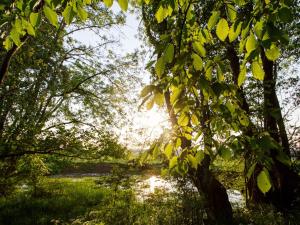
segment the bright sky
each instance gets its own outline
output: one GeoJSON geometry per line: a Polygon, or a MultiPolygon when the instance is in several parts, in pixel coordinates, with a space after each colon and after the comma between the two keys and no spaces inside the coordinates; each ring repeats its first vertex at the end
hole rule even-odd
{"type": "MultiPolygon", "coordinates": [[[[159,109],[156,107],[150,110],[146,110],[142,109],[141,111],[136,110],[131,113],[133,127],[129,125],[124,127],[119,131],[120,135],[120,140],[130,149],[136,151],[140,151],[149,148],[149,143],[160,136],[165,128],[169,127],[169,124],[167,115],[163,109],[159,109]]],[[[120,45],[117,53],[121,55],[125,55],[132,52],[140,47],[142,43],[137,37],[138,33],[138,28],[141,22],[137,19],[135,15],[126,12],[126,22],[125,26],[114,27],[111,34],[115,37],[120,40],[120,45]]],[[[98,36],[91,31],[84,30],[86,31],[75,32],[73,36],[75,38],[79,41],[87,45],[95,46],[95,43],[99,42],[98,36]]],[[[149,73],[144,69],[140,75],[144,83],[149,83],[149,73]]],[[[115,3],[112,8],[115,13],[119,13],[120,11],[119,5],[115,3]]],[[[142,62],[142,66],[145,67],[146,62],[142,62]]],[[[149,58],[149,55],[146,55],[145,58],[149,58]]],[[[135,93],[136,96],[140,93],[135,93]]]]}
{"type": "MultiPolygon", "coordinates": [[[[167,115],[163,110],[159,110],[155,108],[149,111],[145,110],[141,112],[135,112],[134,116],[132,114],[134,127],[123,127],[121,134],[123,141],[128,147],[136,150],[145,147],[143,143],[158,137],[162,133],[164,128],[169,127],[168,119],[167,115]]],[[[137,37],[138,33],[138,28],[141,22],[141,21],[137,19],[135,15],[126,12],[126,22],[125,26],[120,26],[113,29],[112,34],[119,39],[120,43],[118,54],[123,55],[132,52],[140,47],[142,43],[137,37]]],[[[83,31],[85,32],[77,32],[74,37],[80,41],[84,43],[89,45],[93,45],[98,42],[98,37],[92,32],[83,31]]],[[[292,122],[294,121],[299,124],[300,120],[300,112],[298,109],[291,117],[292,122]]],[[[145,69],[140,76],[146,84],[149,82],[149,74],[145,69]]],[[[119,6],[115,3],[111,9],[116,13],[120,12],[119,6]]],[[[149,55],[144,57],[149,59],[149,55]]],[[[145,67],[145,62],[143,62],[145,67]]]]}

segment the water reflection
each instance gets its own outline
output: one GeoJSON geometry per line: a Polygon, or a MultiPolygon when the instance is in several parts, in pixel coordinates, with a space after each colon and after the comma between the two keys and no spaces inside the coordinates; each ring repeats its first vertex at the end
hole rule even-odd
{"type": "MultiPolygon", "coordinates": [[[[137,182],[135,189],[136,190],[138,199],[142,201],[146,199],[157,190],[163,190],[168,193],[175,192],[177,191],[176,185],[176,181],[174,180],[166,180],[159,176],[152,176],[150,178],[137,182]]],[[[230,203],[235,207],[236,206],[241,207],[245,205],[245,201],[243,196],[240,191],[232,189],[228,189],[227,192],[230,203]]],[[[191,188],[195,190],[195,187],[191,187],[191,188]]],[[[193,186],[192,183],[191,186],[193,186]]]]}

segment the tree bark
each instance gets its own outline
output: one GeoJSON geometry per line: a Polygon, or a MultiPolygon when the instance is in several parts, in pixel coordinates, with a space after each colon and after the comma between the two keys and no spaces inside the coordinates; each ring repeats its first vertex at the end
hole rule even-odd
{"type": "MultiPolygon", "coordinates": [[[[209,155],[205,153],[205,156],[203,160],[196,170],[189,167],[189,176],[192,181],[196,187],[200,195],[204,197],[205,204],[208,220],[210,224],[221,224],[225,225],[228,224],[232,224],[233,217],[232,210],[225,187],[216,179],[212,173],[209,168],[211,160],[209,155]]],[[[165,99],[169,115],[173,127],[177,126],[177,119],[170,102],[170,95],[169,91],[165,91],[165,99]]],[[[191,141],[186,139],[185,136],[181,138],[182,146],[181,144],[182,149],[191,147],[191,141]]],[[[208,128],[206,124],[208,114],[207,109],[203,113],[204,115],[202,121],[202,128],[207,130],[208,128]]],[[[209,145],[209,141],[205,140],[206,144],[209,145]]],[[[205,136],[209,134],[204,134],[205,136]]],[[[207,139],[207,137],[204,138],[207,139]]]]}

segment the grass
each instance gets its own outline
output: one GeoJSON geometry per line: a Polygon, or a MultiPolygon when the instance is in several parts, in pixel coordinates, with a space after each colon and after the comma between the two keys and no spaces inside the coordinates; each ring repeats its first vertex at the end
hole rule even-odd
{"type": "Polygon", "coordinates": [[[8,198],[0,200],[0,224],[11,225],[19,225],[50,224],[50,220],[70,221],[72,219],[85,214],[103,201],[107,201],[107,198],[112,194],[110,189],[106,188],[98,187],[97,188],[93,178],[77,179],[64,178],[56,179],[51,178],[44,181],[37,194],[37,196],[32,197],[28,191],[20,192],[8,198]]]}

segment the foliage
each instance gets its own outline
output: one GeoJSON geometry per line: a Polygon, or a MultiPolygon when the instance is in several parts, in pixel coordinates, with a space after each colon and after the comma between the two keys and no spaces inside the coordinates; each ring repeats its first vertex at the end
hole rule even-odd
{"type": "Polygon", "coordinates": [[[287,21],[292,21],[293,5],[287,1],[231,1],[227,2],[217,1],[149,1],[144,1],[143,16],[148,38],[155,49],[157,60],[153,72],[153,82],[142,91],[146,99],[154,98],[159,94],[165,94],[165,103],[173,123],[174,135],[171,145],[158,142],[159,149],[166,154],[169,162],[169,168],[182,174],[187,174],[197,168],[205,157],[200,155],[206,154],[213,160],[218,155],[229,160],[232,155],[244,155],[246,163],[245,167],[246,183],[251,186],[251,197],[253,189],[258,188],[264,194],[270,190],[279,192],[292,186],[288,184],[291,179],[298,180],[297,175],[288,168],[291,164],[289,144],[275,87],[277,77],[276,64],[281,55],[281,49],[286,49],[289,42],[289,35],[295,35],[285,26],[281,26],[287,21]],[[254,79],[264,97],[260,99],[259,105],[263,110],[260,115],[264,127],[254,127],[256,116],[250,112],[248,93],[242,88],[247,87],[247,81],[254,79]],[[280,181],[276,181],[278,169],[283,177],[291,176],[295,178],[284,178],[280,181]],[[174,50],[171,57],[166,52],[170,44],[174,50]],[[191,145],[177,144],[179,139],[186,143],[190,141],[191,145]],[[281,189],[283,182],[286,188],[281,189]],[[155,13],[155,19],[150,18],[155,13]]]}
{"type": "MultiPolygon", "coordinates": [[[[89,10],[90,14],[89,20],[84,24],[79,21],[67,29],[63,23],[58,30],[43,19],[38,28],[45,33],[37,33],[34,39],[29,39],[11,61],[8,77],[0,88],[1,107],[0,112],[0,138],[1,194],[7,193],[12,186],[27,179],[27,175],[41,175],[43,171],[23,163],[23,159],[35,158],[44,163],[45,159],[49,162],[47,155],[53,154],[60,158],[68,157],[93,158],[115,157],[120,158],[126,156],[127,149],[121,145],[113,131],[117,120],[121,127],[123,119],[123,104],[130,102],[129,97],[125,102],[121,99],[136,82],[135,77],[127,74],[136,67],[130,64],[137,58],[136,54],[120,57],[107,49],[115,45],[114,37],[108,38],[106,34],[101,34],[100,30],[108,30],[118,24],[123,24],[124,20],[122,16],[107,12],[105,8],[96,6],[89,10]],[[92,46],[85,45],[75,40],[72,36],[77,31],[91,30],[92,28],[98,37],[99,42],[92,46]]],[[[6,55],[2,50],[1,54],[6,55]]]]}

